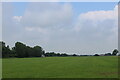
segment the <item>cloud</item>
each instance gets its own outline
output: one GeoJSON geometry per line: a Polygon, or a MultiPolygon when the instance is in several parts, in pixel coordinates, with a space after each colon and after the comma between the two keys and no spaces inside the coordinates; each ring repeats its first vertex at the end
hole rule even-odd
{"type": "Polygon", "coordinates": [[[2,3],[0,3],[0,40],[2,40],[2,3]]]}
{"type": "Polygon", "coordinates": [[[96,48],[100,48],[102,50],[106,49],[106,50],[108,49],[109,50],[113,48],[117,48],[118,40],[117,42],[118,36],[118,9],[117,11],[118,7],[119,6],[114,6],[116,7],[112,10],[104,11],[105,10],[94,11],[90,11],[86,13],[83,13],[78,16],[78,19],[75,25],[74,29],[79,36],[81,37],[81,41],[86,42],[87,45],[85,45],[89,48],[91,47],[89,46],[90,44],[93,48],[93,50],[96,48]],[[109,45],[109,49],[108,47],[109,45]]]}
{"type": "Polygon", "coordinates": [[[41,27],[43,28],[48,27],[52,28],[50,27],[60,27],[65,25],[69,23],[70,23],[70,22],[72,18],[72,12],[73,14],[72,10],[72,6],[70,4],[66,4],[50,3],[46,3],[42,2],[44,3],[30,3],[28,6],[27,10],[26,10],[24,15],[21,20],[21,24],[22,22],[23,26],[36,27],[41,27]]]}
{"type": "Polygon", "coordinates": [[[117,11],[118,6],[115,6],[114,10],[110,10],[106,11],[103,10],[99,11],[92,11],[85,13],[80,14],[78,18],[78,20],[75,26],[75,30],[78,31],[82,30],[80,29],[82,28],[86,28],[84,27],[91,28],[100,28],[98,29],[103,28],[108,28],[106,27],[112,28],[110,27],[114,28],[117,23],[115,22],[117,22],[118,14],[118,9],[117,11]]]}
{"type": "Polygon", "coordinates": [[[47,30],[39,27],[36,28],[32,27],[25,27],[26,32],[27,31],[31,31],[29,32],[35,31],[45,34],[47,33],[47,30]]]}
{"type": "Polygon", "coordinates": [[[20,22],[22,18],[22,16],[15,16],[12,18],[16,20],[14,21],[20,22]]]}
{"type": "Polygon", "coordinates": [[[77,21],[75,26],[74,29],[76,32],[81,33],[86,33],[83,35],[87,34],[85,35],[89,34],[89,37],[92,37],[97,38],[95,37],[103,38],[104,40],[105,36],[107,38],[112,36],[113,38],[117,39],[118,29],[118,9],[117,11],[118,6],[114,6],[116,7],[112,10],[105,11],[101,10],[103,11],[92,11],[85,13],[80,14],[78,18],[78,21],[77,21]]]}
{"type": "Polygon", "coordinates": [[[17,41],[28,42],[29,44],[28,39],[30,39],[32,41],[38,42],[34,40],[36,40],[37,39],[43,41],[44,41],[48,40],[49,36],[55,33],[53,31],[59,30],[59,29],[61,30],[63,26],[65,26],[71,23],[73,13],[71,4],[67,3],[62,4],[58,3],[46,3],[42,2],[38,3],[36,2],[32,2],[34,3],[29,3],[29,4],[26,9],[24,13],[24,15],[20,16],[13,16],[14,8],[12,4],[13,3],[4,3],[3,6],[3,14],[4,12],[3,19],[3,40],[6,42],[10,43],[10,45],[16,42],[17,41]]]}

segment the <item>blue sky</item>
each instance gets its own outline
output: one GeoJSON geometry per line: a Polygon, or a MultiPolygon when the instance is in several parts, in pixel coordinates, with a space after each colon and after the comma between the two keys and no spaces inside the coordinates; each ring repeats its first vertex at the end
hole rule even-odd
{"type": "Polygon", "coordinates": [[[34,46],[37,45],[42,46],[45,51],[50,51],[59,52],[64,53],[62,52],[73,54],[71,53],[84,54],[90,54],[101,53],[112,52],[113,49],[117,48],[118,41],[117,40],[117,34],[118,29],[117,24],[117,7],[118,7],[116,2],[65,2],[59,2],[57,3],[53,2],[49,3],[35,2],[13,2],[9,3],[3,3],[3,41],[4,41],[12,47],[13,47],[15,42],[19,41],[24,43],[30,46],[34,46]]]}
{"type": "MultiPolygon", "coordinates": [[[[112,10],[115,6],[116,4],[117,6],[117,2],[71,2],[70,5],[71,3],[73,7],[76,14],[78,14],[90,11],[104,10],[112,10]]],[[[12,3],[15,8],[15,10],[14,15],[17,16],[22,16],[23,15],[25,10],[27,6],[30,2],[12,2],[12,3]]],[[[64,3],[66,2],[61,2],[61,4],[64,3]]]]}

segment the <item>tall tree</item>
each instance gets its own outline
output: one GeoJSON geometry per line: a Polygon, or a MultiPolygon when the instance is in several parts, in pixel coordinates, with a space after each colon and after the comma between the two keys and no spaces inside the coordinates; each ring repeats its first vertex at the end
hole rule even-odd
{"type": "Polygon", "coordinates": [[[32,47],[27,46],[26,49],[26,55],[29,57],[33,57],[34,56],[33,49],[32,47]]]}
{"type": "Polygon", "coordinates": [[[2,43],[1,47],[2,45],[2,57],[10,57],[11,51],[8,45],[6,47],[5,42],[0,42],[1,45],[2,43]]]}
{"type": "Polygon", "coordinates": [[[39,46],[34,46],[33,49],[34,57],[41,57],[41,56],[43,53],[43,49],[39,46]]]}
{"type": "Polygon", "coordinates": [[[26,55],[26,45],[20,42],[16,42],[15,45],[15,50],[18,57],[25,57],[26,55]]]}

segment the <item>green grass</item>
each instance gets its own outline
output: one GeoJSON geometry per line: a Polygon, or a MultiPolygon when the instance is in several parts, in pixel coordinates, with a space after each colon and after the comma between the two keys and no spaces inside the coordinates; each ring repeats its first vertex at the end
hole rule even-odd
{"type": "Polygon", "coordinates": [[[118,76],[118,57],[116,56],[100,56],[96,57],[92,56],[94,57],[54,57],[36,58],[17,58],[7,59],[3,59],[3,72],[2,77],[5,78],[117,78],[118,76]]]}

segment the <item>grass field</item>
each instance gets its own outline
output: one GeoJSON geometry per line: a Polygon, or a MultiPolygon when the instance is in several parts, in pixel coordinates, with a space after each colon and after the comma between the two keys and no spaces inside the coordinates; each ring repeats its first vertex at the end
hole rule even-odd
{"type": "Polygon", "coordinates": [[[118,57],[114,56],[96,56],[91,57],[54,57],[36,58],[15,58],[3,59],[3,72],[2,77],[5,78],[117,78],[118,76],[118,57]]]}

